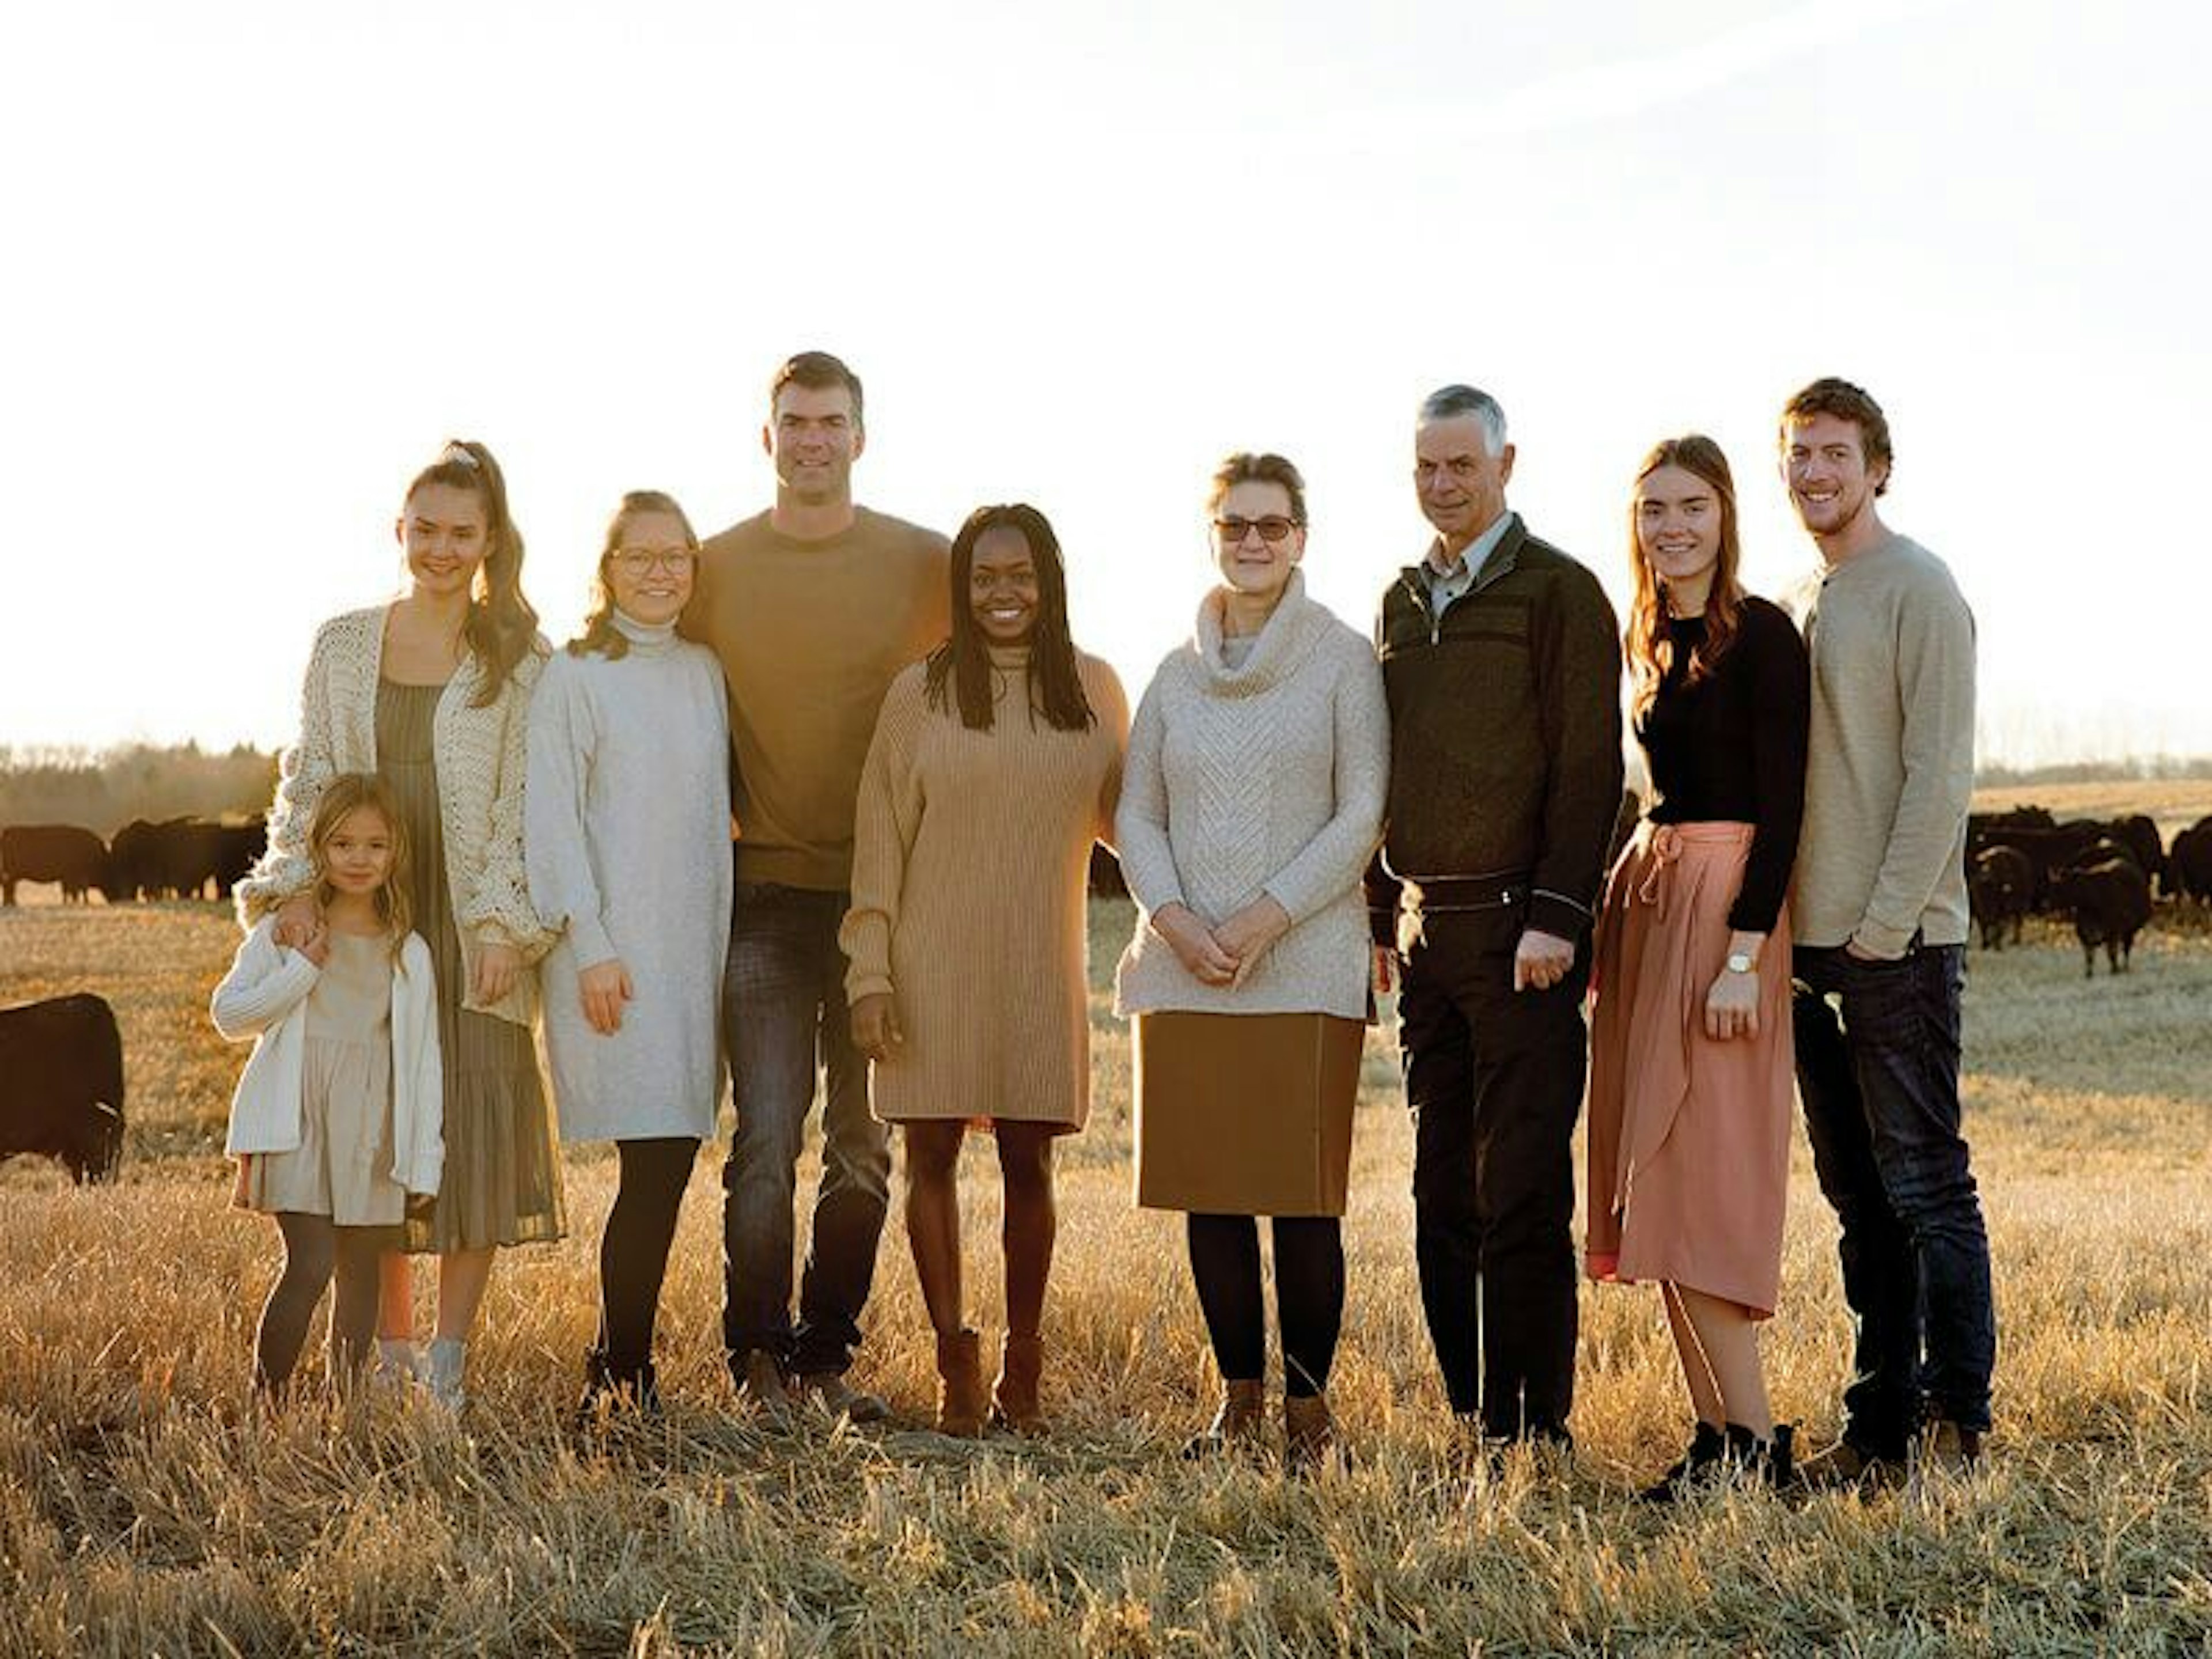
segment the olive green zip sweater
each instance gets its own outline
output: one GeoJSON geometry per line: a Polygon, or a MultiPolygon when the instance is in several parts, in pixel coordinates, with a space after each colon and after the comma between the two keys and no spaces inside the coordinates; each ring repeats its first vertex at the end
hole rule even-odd
{"type": "Polygon", "coordinates": [[[1383,858],[1370,872],[1369,902],[1374,939],[1390,943],[1401,897],[1417,906],[1420,883],[1440,877],[1507,879],[1527,885],[1525,926],[1573,940],[1591,923],[1623,785],[1620,636],[1614,612],[1594,575],[1565,553],[1528,533],[1516,514],[1470,590],[1437,617],[1419,568],[1408,566],[1382,597],[1376,636],[1392,723],[1392,769],[1383,858]]]}

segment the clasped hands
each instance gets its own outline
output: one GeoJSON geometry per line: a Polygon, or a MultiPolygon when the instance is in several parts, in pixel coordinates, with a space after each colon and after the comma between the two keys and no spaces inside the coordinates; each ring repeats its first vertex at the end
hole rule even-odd
{"type": "Polygon", "coordinates": [[[1177,901],[1164,906],[1151,917],[1152,929],[1168,943],[1187,971],[1204,984],[1229,988],[1240,988],[1272,946],[1291,927],[1291,919],[1277,899],[1265,894],[1211,929],[1186,903],[1177,901]]]}

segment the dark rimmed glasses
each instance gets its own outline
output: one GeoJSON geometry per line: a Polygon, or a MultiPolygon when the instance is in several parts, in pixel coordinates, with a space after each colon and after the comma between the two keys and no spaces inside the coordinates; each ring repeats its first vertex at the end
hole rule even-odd
{"type": "Polygon", "coordinates": [[[1297,520],[1285,515],[1271,514],[1255,519],[1232,515],[1212,520],[1212,528],[1216,536],[1224,545],[1240,545],[1255,528],[1263,541],[1268,544],[1279,544],[1299,525],[1297,520]]]}
{"type": "Polygon", "coordinates": [[[671,549],[624,549],[614,554],[614,561],[631,579],[641,579],[664,568],[670,574],[681,574],[690,569],[696,555],[693,549],[680,547],[671,549]]]}

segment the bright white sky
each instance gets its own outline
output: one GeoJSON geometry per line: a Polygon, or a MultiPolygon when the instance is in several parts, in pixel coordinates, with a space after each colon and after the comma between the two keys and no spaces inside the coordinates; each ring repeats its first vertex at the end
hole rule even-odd
{"type": "Polygon", "coordinates": [[[868,384],[862,500],[949,531],[979,501],[1028,498],[1051,515],[1069,552],[1076,635],[1139,686],[1206,583],[1202,480],[1226,449],[1277,447],[1310,478],[1313,591],[1364,629],[1381,586],[1425,544],[1409,483],[1412,410],[1435,384],[1468,379],[1502,398],[1520,452],[1513,504],[1624,594],[1624,499],[1637,459],[1660,435],[1705,428],[1736,462],[1753,586],[1773,592],[1811,562],[1771,471],[1772,413],[1788,391],[1821,372],[1856,378],[1885,403],[1899,450],[1887,517],[1950,561],[1981,622],[1984,761],[2212,752],[2203,537],[2181,521],[2212,431],[2202,238],[2212,196],[2211,12],[2181,3],[1492,3],[1490,0],[1150,0],[1073,9],[1021,0],[740,8],[721,4],[100,4],[11,7],[0,31],[0,481],[6,491],[0,743],[285,740],[314,623],[393,589],[398,491],[448,434],[482,436],[504,461],[529,547],[526,586],[556,639],[574,626],[605,514],[626,488],[671,489],[707,532],[765,505],[772,480],[757,445],[765,376],[793,349],[836,349],[868,384]]]}

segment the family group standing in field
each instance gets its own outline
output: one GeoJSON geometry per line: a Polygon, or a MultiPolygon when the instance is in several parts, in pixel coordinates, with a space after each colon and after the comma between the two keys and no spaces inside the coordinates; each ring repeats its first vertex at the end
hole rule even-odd
{"type": "Polygon", "coordinates": [[[1267,1331],[1258,1218],[1271,1220],[1286,1459],[1309,1465],[1339,1449],[1326,1394],[1347,1291],[1340,1231],[1362,1029],[1398,989],[1421,1298],[1448,1401],[1474,1448],[1568,1447],[1577,1329],[1571,1133],[1589,1100],[1585,1267],[1597,1279],[1657,1285],[1697,1422],[1687,1451],[1648,1495],[1713,1477],[1821,1484],[1891,1476],[1911,1456],[1970,1462],[1988,1428],[1995,1339],[1987,1242],[1960,1122],[1958,1067],[1975,645],[1971,617],[1943,564],[1881,520],[1891,439],[1875,400],[1844,380],[1814,381],[1783,408],[1779,466],[1821,565],[1789,613],[1741,588],[1734,482],[1719,447],[1695,434],[1656,445],[1635,475],[1626,537],[1634,598],[1624,635],[1597,580],[1507,507],[1515,453],[1498,402],[1464,385],[1431,395],[1414,424],[1414,485],[1437,538],[1386,590],[1371,641],[1305,593],[1305,483],[1279,454],[1231,454],[1206,495],[1218,582],[1137,702],[1072,638],[1060,545],[1031,506],[979,507],[952,540],[854,504],[850,471],[866,441],[860,381],[833,356],[804,352],[775,374],[763,439],[778,479],[772,507],[703,542],[668,495],[632,493],[611,518],[582,635],[551,652],[521,591],[522,543],[492,453],[457,441],[409,483],[398,524],[405,592],[320,629],[257,868],[238,893],[248,934],[213,1006],[226,1036],[257,1038],[232,1110],[237,1204],[273,1216],[285,1254],[257,1336],[257,1382],[280,1395],[333,1276],[332,1376],[417,1379],[453,1409],[496,1250],[562,1235],[562,1136],[617,1145],[585,1417],[657,1409],[653,1330],[680,1202],[728,1072],[736,1123],[723,1170],[724,1350],[738,1395],[775,1418],[805,1404],[863,1423],[890,1411],[849,1380],[890,1196],[890,1125],[904,1132],[904,1222],[936,1343],[944,1432],[1041,1431],[1056,1138],[1083,1129],[1090,1100],[1085,882],[1094,842],[1115,846],[1139,914],[1116,975],[1116,1009],[1133,1018],[1138,1202],[1187,1213],[1190,1267],[1224,1389],[1191,1454],[1264,1443],[1267,1331]],[[1838,1440],[1803,1461],[1768,1407],[1757,1335],[1777,1302],[1795,1075],[1858,1335],[1838,1440]],[[956,1165],[970,1127],[991,1133],[1004,1182],[1005,1329],[994,1366],[967,1317],[956,1165]],[[1653,805],[1606,873],[1622,795],[1623,642],[1633,732],[1649,757],[1653,805]],[[793,1302],[795,1174],[820,1073],[823,1169],[793,1302]],[[417,1350],[410,1261],[439,1257],[435,1331],[417,1350]]]}

